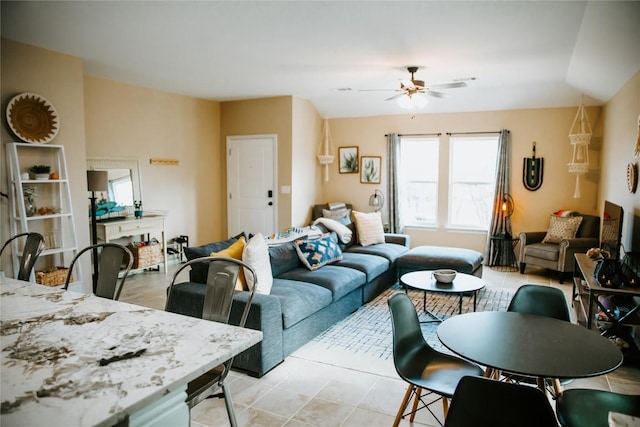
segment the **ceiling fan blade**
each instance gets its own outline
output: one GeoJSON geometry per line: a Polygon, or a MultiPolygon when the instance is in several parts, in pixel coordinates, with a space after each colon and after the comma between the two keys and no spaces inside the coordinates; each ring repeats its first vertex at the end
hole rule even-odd
{"type": "Polygon", "coordinates": [[[403,93],[400,93],[386,99],[386,101],[388,101],[393,100],[405,95],[405,92],[401,92],[403,93]]]}
{"type": "Polygon", "coordinates": [[[429,91],[425,91],[424,93],[430,96],[438,98],[446,98],[450,97],[450,94],[439,92],[428,90],[429,91]]]}
{"type": "Polygon", "coordinates": [[[434,85],[430,85],[429,88],[438,89],[443,89],[458,88],[467,87],[467,84],[463,82],[451,82],[453,83],[438,84],[434,85]]]}

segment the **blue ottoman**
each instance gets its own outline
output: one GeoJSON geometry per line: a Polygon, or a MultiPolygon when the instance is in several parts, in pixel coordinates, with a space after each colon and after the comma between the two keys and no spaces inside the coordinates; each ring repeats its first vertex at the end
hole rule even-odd
{"type": "Polygon", "coordinates": [[[474,250],[459,248],[435,246],[418,246],[408,251],[399,257],[396,261],[396,266],[399,276],[405,273],[413,271],[442,269],[443,268],[453,269],[461,273],[471,274],[482,278],[482,266],[483,258],[482,254],[474,250]]]}

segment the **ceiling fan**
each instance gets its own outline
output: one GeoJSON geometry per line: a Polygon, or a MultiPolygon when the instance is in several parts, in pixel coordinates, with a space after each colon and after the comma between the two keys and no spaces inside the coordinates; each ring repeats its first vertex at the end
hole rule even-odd
{"type": "Polygon", "coordinates": [[[428,101],[421,95],[423,94],[438,98],[444,98],[449,96],[449,94],[433,90],[436,89],[448,89],[466,87],[466,83],[462,81],[441,84],[431,85],[426,85],[424,81],[415,79],[414,75],[418,70],[418,66],[411,66],[407,68],[412,77],[408,80],[403,78],[400,82],[400,89],[392,90],[399,93],[386,99],[387,101],[397,99],[400,106],[407,108],[413,108],[414,106],[423,107],[428,101]]]}

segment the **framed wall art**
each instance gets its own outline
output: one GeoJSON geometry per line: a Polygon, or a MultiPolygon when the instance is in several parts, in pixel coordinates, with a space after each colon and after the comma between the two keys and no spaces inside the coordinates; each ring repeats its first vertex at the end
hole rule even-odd
{"type": "Polygon", "coordinates": [[[350,147],[339,147],[339,173],[358,173],[358,146],[352,146],[350,147]]]}
{"type": "Polygon", "coordinates": [[[361,156],[360,177],[360,182],[362,183],[379,184],[381,181],[381,156],[361,156]]]}

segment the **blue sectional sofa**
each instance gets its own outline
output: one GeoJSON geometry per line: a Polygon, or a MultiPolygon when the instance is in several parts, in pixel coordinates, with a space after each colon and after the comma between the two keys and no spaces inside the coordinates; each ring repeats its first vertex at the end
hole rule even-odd
{"type": "MultiPolygon", "coordinates": [[[[344,318],[393,284],[397,279],[395,260],[409,249],[409,236],[387,233],[384,243],[363,247],[357,244],[343,248],[341,261],[326,265],[314,271],[308,269],[300,262],[293,242],[268,248],[274,281],[270,294],[255,294],[245,327],[263,331],[263,340],[234,359],[234,367],[255,376],[260,377],[283,361],[286,357],[338,321],[344,318]]],[[[190,274],[190,281],[176,285],[172,293],[172,298],[166,310],[195,317],[201,317],[204,295],[204,279],[192,270],[190,274]]],[[[230,324],[237,324],[248,295],[246,291],[235,291],[230,324]]],[[[226,241],[184,251],[193,258],[219,250],[232,244],[237,237],[226,241]]]]}

